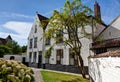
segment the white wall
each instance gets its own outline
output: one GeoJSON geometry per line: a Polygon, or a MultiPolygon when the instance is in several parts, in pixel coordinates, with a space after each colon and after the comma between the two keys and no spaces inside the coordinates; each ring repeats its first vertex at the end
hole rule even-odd
{"type": "Polygon", "coordinates": [[[92,78],[94,81],[95,82],[120,82],[120,57],[105,57],[101,58],[89,58],[89,73],[92,78]]]}
{"type": "Polygon", "coordinates": [[[39,51],[42,51],[42,40],[43,34],[43,30],[40,26],[40,21],[37,15],[36,14],[35,20],[33,24],[30,32],[28,37],[28,41],[27,52],[27,61],[29,61],[29,53],[32,52],[32,57],[31,62],[33,62],[33,60],[34,56],[33,58],[34,52],[37,52],[36,63],[38,63],[38,59],[39,51]],[[34,48],[34,38],[37,37],[37,48],[34,48]],[[30,50],[29,47],[30,39],[33,39],[32,46],[32,47],[30,50]],[[34,33],[35,29],[35,25],[37,25],[37,31],[38,32],[34,33]]]}
{"type": "MultiPolygon", "coordinates": [[[[69,46],[65,46],[65,45],[61,43],[62,44],[58,44],[54,46],[54,49],[51,55],[50,62],[52,64],[56,64],[56,50],[59,49],[63,49],[63,56],[64,54],[63,59],[63,65],[69,65],[69,51],[70,47],[69,46]]],[[[90,54],[90,49],[89,51],[90,47],[90,45],[89,47],[90,43],[92,43],[92,40],[90,35],[88,40],[88,38],[83,38],[80,40],[82,44],[81,53],[82,59],[83,57],[84,65],[87,66],[88,66],[88,59],[87,59],[90,54]]],[[[91,33],[92,31],[91,32],[91,27],[89,26],[86,27],[87,32],[91,33]]],[[[54,44],[55,41],[52,39],[51,40],[51,44],[54,44]]],[[[67,37],[69,36],[65,35],[63,36],[67,37]]],[[[47,50],[49,46],[47,46],[46,48],[47,50]]],[[[78,36],[81,37],[81,34],[78,36]]]]}
{"type": "MultiPolygon", "coordinates": [[[[43,35],[43,31],[42,28],[38,27],[40,26],[40,21],[36,15],[35,20],[32,27],[31,31],[28,38],[28,44],[27,53],[28,57],[27,55],[27,60],[29,60],[29,52],[32,52],[32,62],[33,60],[33,54],[34,56],[33,52],[37,52],[37,56],[38,57],[38,51],[42,51],[42,39],[40,42],[40,38],[41,39],[43,35]],[[37,46],[39,47],[35,48],[29,49],[29,41],[32,37],[34,40],[34,37],[38,37],[38,41],[37,46]],[[37,26],[37,33],[34,33],[34,29],[36,28],[34,28],[37,23],[38,28],[37,26]]],[[[63,49],[63,56],[64,54],[63,59],[63,65],[69,65],[69,48],[71,47],[67,46],[63,45],[65,44],[57,44],[59,45],[55,45],[50,58],[50,64],[56,64],[56,49],[63,49]]],[[[80,42],[81,40],[82,46],[81,53],[84,63],[85,66],[88,66],[88,59],[87,59],[90,54],[91,54],[89,48],[90,50],[90,43],[92,43],[92,36],[89,36],[89,37],[81,39],[80,42]]],[[[102,31],[100,30],[104,28],[105,27],[101,25],[97,25],[97,28],[93,29],[95,30],[95,34],[98,34],[98,32],[102,31]],[[100,29],[96,29],[98,28],[100,27],[100,29]]],[[[85,30],[89,33],[93,32],[92,31],[92,29],[90,25],[87,25],[85,28],[85,30]]],[[[81,36],[81,31],[79,28],[79,37],[83,36],[82,34],[81,36]]],[[[52,39],[51,40],[51,45],[54,44],[55,41],[52,39]]],[[[68,35],[66,34],[63,36],[68,37],[68,35]]],[[[37,58],[36,63],[38,63],[38,59],[39,58],[37,58]]],[[[50,47],[48,46],[45,48],[47,49],[50,47]]],[[[34,42],[33,43],[34,45],[34,42]]]]}
{"type": "Polygon", "coordinates": [[[15,59],[14,60],[22,62],[22,55],[4,55],[4,59],[9,60],[10,60],[10,57],[13,56],[14,56],[15,59]]]}
{"type": "Polygon", "coordinates": [[[107,29],[100,35],[104,38],[102,39],[106,39],[104,40],[108,39],[116,38],[120,37],[120,16],[119,16],[115,19],[116,20],[112,22],[108,28],[107,26],[107,29]]]}

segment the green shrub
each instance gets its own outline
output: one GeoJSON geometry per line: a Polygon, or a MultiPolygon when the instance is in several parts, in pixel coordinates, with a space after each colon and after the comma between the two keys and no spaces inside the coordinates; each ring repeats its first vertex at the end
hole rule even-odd
{"type": "Polygon", "coordinates": [[[29,67],[26,66],[20,62],[19,62],[12,60],[8,60],[0,59],[0,82],[32,82],[34,79],[34,74],[33,70],[29,67]]]}

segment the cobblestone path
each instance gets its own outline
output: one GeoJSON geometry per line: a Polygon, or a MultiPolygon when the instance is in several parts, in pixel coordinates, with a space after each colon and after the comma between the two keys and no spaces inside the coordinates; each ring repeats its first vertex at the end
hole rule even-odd
{"type": "Polygon", "coordinates": [[[44,82],[42,79],[41,72],[40,74],[40,69],[34,68],[32,68],[34,72],[35,76],[35,82],[44,82]]]}

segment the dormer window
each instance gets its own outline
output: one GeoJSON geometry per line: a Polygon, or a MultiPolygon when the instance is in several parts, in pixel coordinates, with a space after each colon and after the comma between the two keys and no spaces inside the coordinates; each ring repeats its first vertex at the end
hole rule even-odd
{"type": "Polygon", "coordinates": [[[35,28],[34,33],[37,33],[37,25],[35,25],[35,28]]]}

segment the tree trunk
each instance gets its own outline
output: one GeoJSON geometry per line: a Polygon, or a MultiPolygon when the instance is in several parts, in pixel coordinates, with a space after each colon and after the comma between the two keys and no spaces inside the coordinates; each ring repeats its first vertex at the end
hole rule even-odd
{"type": "Polygon", "coordinates": [[[86,76],[84,67],[84,63],[82,58],[80,54],[79,55],[78,53],[77,58],[78,69],[81,71],[82,77],[86,79],[86,76]]]}

